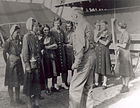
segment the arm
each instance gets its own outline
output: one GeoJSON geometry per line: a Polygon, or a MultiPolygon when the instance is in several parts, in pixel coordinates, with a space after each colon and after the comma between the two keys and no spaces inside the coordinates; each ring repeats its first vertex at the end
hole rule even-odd
{"type": "Polygon", "coordinates": [[[124,43],[122,44],[118,43],[117,42],[116,46],[124,48],[126,48],[126,45],[128,44],[124,43]]]}
{"type": "Polygon", "coordinates": [[[7,63],[7,55],[9,48],[9,41],[6,41],[4,44],[3,55],[5,63],[6,61],[7,63]]]}
{"type": "Polygon", "coordinates": [[[75,60],[72,66],[72,70],[77,69],[79,65],[81,62],[83,56],[84,50],[84,48],[82,49],[81,50],[75,57],[75,60]]]}
{"type": "Polygon", "coordinates": [[[47,46],[46,44],[45,47],[47,49],[57,49],[58,45],[57,47],[57,44],[53,43],[55,44],[49,45],[47,46]]]}
{"type": "Polygon", "coordinates": [[[123,43],[119,43],[115,45],[122,48],[126,48],[126,47],[130,38],[128,33],[126,32],[122,35],[124,36],[124,40],[123,43]]]}
{"type": "Polygon", "coordinates": [[[27,35],[25,35],[23,39],[22,55],[23,59],[23,60],[25,64],[25,70],[29,72],[31,72],[31,69],[29,59],[30,59],[29,56],[29,51],[28,42],[27,35]]]}
{"type": "Polygon", "coordinates": [[[105,41],[100,39],[99,42],[104,45],[106,46],[110,43],[111,39],[112,39],[110,34],[105,34],[109,36],[105,37],[107,38],[105,41]]]}
{"type": "Polygon", "coordinates": [[[106,44],[107,46],[110,41],[109,40],[103,41],[104,40],[99,40],[100,43],[106,46],[106,44]]]}

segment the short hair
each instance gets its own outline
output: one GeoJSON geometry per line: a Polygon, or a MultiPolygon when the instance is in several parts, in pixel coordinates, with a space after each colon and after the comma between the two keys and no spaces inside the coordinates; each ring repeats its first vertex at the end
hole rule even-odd
{"type": "Polygon", "coordinates": [[[59,21],[61,26],[62,24],[62,22],[60,17],[54,17],[53,23],[54,25],[54,22],[59,21]]]}
{"type": "Polygon", "coordinates": [[[47,27],[50,31],[50,26],[47,24],[45,24],[43,28],[43,29],[47,27]]]}
{"type": "Polygon", "coordinates": [[[120,29],[126,29],[127,28],[127,24],[123,22],[118,22],[118,26],[122,28],[120,29]]]}
{"type": "Polygon", "coordinates": [[[100,24],[100,20],[97,20],[94,24],[94,25],[99,24],[100,24]]]}
{"type": "Polygon", "coordinates": [[[66,24],[70,24],[73,28],[73,22],[71,21],[66,21],[66,24]]]}
{"type": "Polygon", "coordinates": [[[42,33],[44,36],[44,30],[43,32],[44,28],[48,28],[50,32],[50,26],[47,24],[46,24],[42,27],[41,31],[41,35],[42,33]]]}
{"type": "Polygon", "coordinates": [[[100,23],[104,23],[104,24],[108,25],[108,22],[104,20],[101,20],[100,23]]]}

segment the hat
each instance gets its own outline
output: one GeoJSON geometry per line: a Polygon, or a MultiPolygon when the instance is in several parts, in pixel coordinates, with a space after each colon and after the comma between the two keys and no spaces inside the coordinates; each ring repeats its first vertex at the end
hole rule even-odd
{"type": "Polygon", "coordinates": [[[17,25],[15,24],[11,27],[10,32],[10,36],[12,36],[15,31],[21,28],[17,25]]]}
{"type": "Polygon", "coordinates": [[[37,20],[31,17],[29,18],[28,18],[26,22],[26,26],[27,30],[31,31],[33,28],[34,23],[38,21],[37,20]]]}
{"type": "Polygon", "coordinates": [[[83,10],[79,7],[80,8],[76,8],[75,7],[74,12],[78,13],[82,15],[84,14],[83,10]]]}

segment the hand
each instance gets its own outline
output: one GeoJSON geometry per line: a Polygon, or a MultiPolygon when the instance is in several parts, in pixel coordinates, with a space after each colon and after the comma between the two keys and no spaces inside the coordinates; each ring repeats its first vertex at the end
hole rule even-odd
{"type": "Polygon", "coordinates": [[[72,66],[72,70],[77,69],[77,67],[78,67],[76,63],[75,62],[72,66]]]}
{"type": "Polygon", "coordinates": [[[120,46],[118,42],[116,45],[118,48],[120,46]]]}
{"type": "Polygon", "coordinates": [[[45,53],[44,52],[44,50],[41,50],[41,54],[45,53]]]}
{"type": "Polygon", "coordinates": [[[28,62],[27,64],[26,62],[25,67],[25,71],[29,73],[31,73],[31,68],[28,62]]]}
{"type": "Polygon", "coordinates": [[[72,47],[72,45],[70,44],[66,44],[66,47],[72,47]]]}

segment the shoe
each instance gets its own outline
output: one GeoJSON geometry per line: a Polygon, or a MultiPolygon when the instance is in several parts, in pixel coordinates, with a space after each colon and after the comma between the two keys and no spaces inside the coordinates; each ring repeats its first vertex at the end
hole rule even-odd
{"type": "Polygon", "coordinates": [[[50,95],[51,94],[51,90],[48,88],[47,87],[45,91],[46,95],[50,95]]]}
{"type": "Polygon", "coordinates": [[[10,103],[11,106],[17,106],[16,102],[13,100],[11,100],[10,103]]]}
{"type": "Polygon", "coordinates": [[[100,86],[95,84],[91,87],[93,88],[96,88],[100,86]]]}
{"type": "Polygon", "coordinates": [[[59,92],[59,90],[54,87],[51,87],[51,92],[59,92]]]}
{"type": "Polygon", "coordinates": [[[124,93],[129,92],[129,90],[128,86],[124,86],[124,88],[123,86],[120,92],[120,93],[124,93]]]}
{"type": "Polygon", "coordinates": [[[107,85],[106,85],[102,87],[103,90],[107,89],[107,85]]]}
{"type": "Polygon", "coordinates": [[[62,83],[61,87],[64,89],[68,90],[69,89],[66,85],[65,83],[62,83]]]}
{"type": "Polygon", "coordinates": [[[34,108],[42,108],[38,105],[34,105],[34,108]]]}
{"type": "Polygon", "coordinates": [[[26,103],[20,99],[17,99],[16,102],[17,104],[24,105],[26,103]]]}
{"type": "Polygon", "coordinates": [[[39,95],[39,99],[42,100],[46,99],[42,96],[40,95],[39,95]]]}

